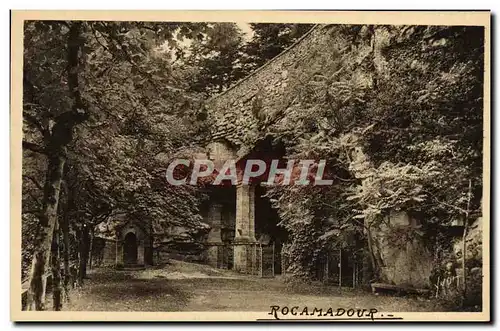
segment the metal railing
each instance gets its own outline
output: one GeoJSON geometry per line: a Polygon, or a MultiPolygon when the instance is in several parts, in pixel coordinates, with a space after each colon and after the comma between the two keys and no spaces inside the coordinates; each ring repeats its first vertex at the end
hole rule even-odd
{"type": "Polygon", "coordinates": [[[247,259],[246,271],[245,273],[262,277],[275,277],[275,248],[274,244],[266,245],[259,243],[212,243],[207,245],[209,247],[217,247],[217,252],[215,253],[217,257],[217,261],[210,261],[213,266],[222,269],[235,270],[234,261],[234,250],[235,246],[245,246],[247,250],[246,254],[252,257],[247,259]]]}

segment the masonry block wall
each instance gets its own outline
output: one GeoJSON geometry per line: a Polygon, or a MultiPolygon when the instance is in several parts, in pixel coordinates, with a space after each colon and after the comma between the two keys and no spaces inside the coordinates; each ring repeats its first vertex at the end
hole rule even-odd
{"type": "Polygon", "coordinates": [[[116,242],[115,240],[105,239],[105,246],[104,246],[101,264],[104,265],[108,266],[110,265],[114,265],[116,260],[116,242]]]}
{"type": "Polygon", "coordinates": [[[430,286],[430,280],[433,256],[424,243],[416,237],[409,240],[405,238],[396,242],[391,234],[394,229],[409,230],[420,225],[419,221],[411,217],[405,212],[400,211],[391,213],[386,218],[386,222],[382,223],[372,231],[372,235],[374,244],[374,253],[379,255],[384,264],[381,268],[381,274],[382,280],[390,284],[396,284],[401,285],[410,284],[418,288],[424,288],[430,286]]]}
{"type": "Polygon", "coordinates": [[[206,105],[210,120],[214,123],[211,134],[213,140],[224,139],[237,147],[237,155],[242,156],[248,152],[248,148],[264,136],[262,126],[281,119],[286,121],[285,111],[289,108],[293,108],[301,96],[297,94],[297,88],[321,76],[331,79],[331,75],[347,70],[354,84],[372,85],[372,73],[355,69],[374,51],[376,67],[382,70],[385,65],[383,58],[378,51],[388,37],[383,29],[377,30],[373,42],[368,36],[367,27],[360,27],[360,42],[354,43],[353,38],[341,25],[319,25],[314,28],[288,49],[224,92],[207,101],[206,105]]]}

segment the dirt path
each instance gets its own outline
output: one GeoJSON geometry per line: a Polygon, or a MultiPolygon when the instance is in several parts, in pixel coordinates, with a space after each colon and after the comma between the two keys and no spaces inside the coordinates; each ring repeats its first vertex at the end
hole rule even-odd
{"type": "Polygon", "coordinates": [[[281,279],[263,279],[241,275],[228,271],[221,270],[202,265],[176,261],[163,268],[151,269],[139,271],[118,271],[111,269],[99,269],[92,272],[83,289],[75,292],[71,303],[64,310],[95,311],[270,311],[270,306],[290,306],[329,308],[375,308],[381,311],[403,312],[416,311],[435,311],[439,309],[433,302],[421,299],[385,296],[376,296],[366,292],[322,286],[304,286],[299,289],[290,289],[281,279]]]}

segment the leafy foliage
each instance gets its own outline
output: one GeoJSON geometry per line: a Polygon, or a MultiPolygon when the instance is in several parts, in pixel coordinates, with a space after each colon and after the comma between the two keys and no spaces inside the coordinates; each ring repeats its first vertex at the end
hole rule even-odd
{"type": "Polygon", "coordinates": [[[235,23],[214,23],[207,34],[206,38],[194,40],[189,49],[190,54],[186,62],[195,68],[196,74],[192,77],[191,90],[199,92],[204,92],[208,95],[219,93],[228,88],[236,81],[244,77],[247,71],[243,66],[242,60],[242,49],[244,41],[242,32],[235,23]]]}
{"type": "Polygon", "coordinates": [[[295,42],[312,28],[313,24],[287,24],[265,23],[251,23],[250,25],[253,31],[253,35],[252,38],[244,47],[245,56],[244,61],[248,69],[251,70],[258,68],[269,60],[275,57],[295,42]]]}
{"type": "MultiPolygon", "coordinates": [[[[172,66],[172,55],[178,50],[180,39],[197,37],[206,28],[206,24],[178,23],[116,22],[83,22],[80,41],[83,46],[78,57],[81,70],[77,73],[82,83],[81,96],[90,113],[89,120],[69,131],[68,145],[59,212],[60,218],[69,220],[73,235],[81,235],[81,229],[88,225],[92,229],[99,224],[112,221],[117,215],[143,220],[161,233],[172,224],[181,224],[189,228],[205,228],[197,209],[200,194],[192,187],[176,188],[169,187],[164,178],[164,171],[169,158],[183,149],[187,155],[195,145],[194,137],[204,130],[204,123],[195,120],[202,100],[197,95],[184,91],[187,87],[181,78],[185,73],[172,66]]],[[[55,120],[72,106],[72,97],[68,92],[67,70],[68,61],[65,57],[66,39],[73,22],[26,22],[25,34],[23,115],[25,122],[23,201],[23,249],[25,261],[30,259],[31,232],[37,231],[42,199],[46,198],[43,192],[47,148],[55,120]]]]}
{"type": "Polygon", "coordinates": [[[295,42],[313,26],[309,24],[250,23],[252,34],[251,39],[247,41],[243,33],[235,23],[212,23],[204,38],[194,39],[188,48],[183,54],[185,64],[191,67],[193,74],[190,78],[192,91],[202,92],[209,96],[223,91],[279,54],[295,42]]]}

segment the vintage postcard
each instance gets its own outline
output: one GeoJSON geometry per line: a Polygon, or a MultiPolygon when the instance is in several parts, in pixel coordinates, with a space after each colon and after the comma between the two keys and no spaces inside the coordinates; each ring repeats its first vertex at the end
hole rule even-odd
{"type": "Polygon", "coordinates": [[[15,321],[326,321],[335,322],[490,321],[490,11],[449,12],[247,11],[15,11],[11,12],[11,188],[11,319],[15,321]]]}

